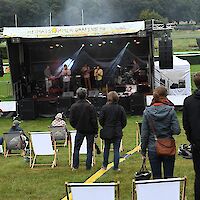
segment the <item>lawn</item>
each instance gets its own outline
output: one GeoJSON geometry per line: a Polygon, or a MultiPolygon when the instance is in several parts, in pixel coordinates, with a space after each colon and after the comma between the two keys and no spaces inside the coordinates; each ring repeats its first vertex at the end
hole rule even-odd
{"type": "MultiPolygon", "coordinates": [[[[101,168],[102,162],[102,154],[96,156],[97,162],[91,171],[86,171],[85,168],[84,156],[81,156],[81,162],[79,170],[72,172],[68,164],[68,149],[60,146],[58,154],[58,166],[53,169],[45,167],[38,167],[34,169],[29,169],[29,163],[25,162],[21,156],[5,158],[0,154],[0,164],[1,168],[0,173],[0,199],[4,199],[9,200],[14,199],[19,200],[48,199],[53,200],[60,199],[65,196],[65,187],[64,185],[65,181],[72,182],[83,182],[101,168]]],[[[113,170],[109,171],[96,181],[101,182],[120,181],[120,192],[122,200],[131,200],[131,193],[132,181],[134,173],[139,170],[141,163],[141,157],[139,153],[136,153],[120,164],[121,172],[116,174],[113,170]]],[[[196,44],[196,39],[199,35],[199,31],[173,31],[172,34],[174,51],[192,51],[196,44]]],[[[188,176],[187,187],[187,199],[190,200],[194,199],[193,187],[194,177],[193,165],[191,160],[187,160],[177,156],[175,168],[175,176],[179,177],[188,176]]],[[[140,116],[128,116],[128,123],[124,131],[123,143],[124,151],[120,154],[124,154],[135,147],[135,121],[141,121],[142,117],[140,116]]],[[[23,121],[21,125],[27,134],[30,131],[47,131],[50,123],[52,119],[46,118],[39,118],[35,120],[23,121]]],[[[0,125],[1,129],[0,136],[4,132],[8,131],[12,123],[12,119],[4,117],[0,119],[0,125]]],[[[8,94],[8,88],[10,87],[0,85],[0,99],[2,100],[10,98],[8,94]]],[[[176,136],[177,146],[178,148],[182,144],[187,142],[183,129],[180,135],[176,136]]],[[[0,84],[3,80],[5,85],[10,81],[10,75],[6,74],[2,79],[0,76],[0,84]]],[[[200,69],[200,65],[191,65],[191,74],[192,74],[200,69]]],[[[181,127],[182,127],[182,112],[177,112],[181,127]]],[[[113,156],[111,151],[110,161],[112,161],[113,156]]],[[[195,87],[192,83],[192,91],[195,87]]],[[[68,122],[67,123],[70,130],[71,128],[68,122]]],[[[100,142],[98,138],[98,145],[100,142]]]]}
{"type": "MultiPolygon", "coordinates": [[[[102,154],[96,156],[97,163],[90,171],[86,171],[85,168],[84,156],[81,156],[81,162],[79,170],[72,172],[68,164],[68,153],[67,148],[61,147],[60,146],[58,154],[58,166],[52,170],[50,167],[37,167],[33,169],[29,169],[29,165],[21,156],[4,158],[2,154],[0,157],[1,168],[0,173],[0,186],[1,199],[14,199],[18,200],[37,199],[53,199],[51,200],[60,199],[65,196],[65,187],[64,185],[65,181],[72,182],[83,182],[98,170],[99,170],[102,164],[102,154]]],[[[121,200],[131,200],[131,193],[132,179],[135,172],[140,169],[141,161],[141,157],[138,152],[120,164],[121,172],[117,173],[111,170],[98,179],[97,182],[103,182],[120,181],[121,200]]],[[[179,177],[188,176],[187,192],[188,200],[193,199],[193,188],[194,174],[191,160],[187,160],[177,156],[175,171],[175,176],[179,177]]],[[[128,116],[128,123],[124,131],[123,143],[124,151],[120,154],[124,154],[135,147],[135,122],[141,120],[141,116],[128,116]]],[[[52,119],[46,118],[41,118],[35,120],[23,121],[21,125],[25,132],[34,131],[47,131],[50,123],[52,119]]],[[[7,118],[1,118],[0,121],[1,133],[8,131],[9,128],[12,123],[12,120],[7,118]]],[[[176,137],[177,145],[178,146],[183,143],[187,143],[186,138],[183,131],[182,131],[181,135],[176,137]]],[[[182,113],[178,111],[178,117],[181,122],[182,113]]],[[[111,151],[110,161],[112,161],[113,156],[111,151]]],[[[69,122],[67,123],[70,130],[69,122]]]]}

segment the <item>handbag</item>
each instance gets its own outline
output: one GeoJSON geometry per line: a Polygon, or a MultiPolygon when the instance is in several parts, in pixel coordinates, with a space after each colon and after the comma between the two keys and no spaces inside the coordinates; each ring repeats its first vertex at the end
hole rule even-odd
{"type": "Polygon", "coordinates": [[[175,141],[173,137],[161,138],[157,138],[157,137],[154,125],[153,126],[153,121],[151,118],[151,121],[150,125],[152,129],[156,143],[155,141],[155,144],[157,155],[162,156],[174,156],[176,153],[176,146],[175,141]]]}
{"type": "Polygon", "coordinates": [[[142,165],[139,171],[135,173],[135,179],[136,181],[143,180],[149,180],[151,177],[151,171],[148,170],[146,166],[146,159],[143,159],[142,165]]]}
{"type": "Polygon", "coordinates": [[[156,143],[156,151],[159,156],[174,156],[176,153],[176,147],[175,140],[172,138],[157,138],[156,143]]]}

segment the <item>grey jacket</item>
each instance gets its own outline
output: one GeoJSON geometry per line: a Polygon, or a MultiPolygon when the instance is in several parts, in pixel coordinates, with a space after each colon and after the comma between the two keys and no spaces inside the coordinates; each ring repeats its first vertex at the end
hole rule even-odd
{"type": "Polygon", "coordinates": [[[161,138],[172,137],[172,135],[177,135],[181,132],[178,120],[173,106],[171,106],[163,104],[158,104],[160,105],[153,105],[149,107],[146,107],[146,108],[143,114],[143,118],[141,130],[141,151],[142,155],[146,156],[146,150],[148,147],[148,151],[156,151],[155,146],[155,140],[154,135],[152,129],[152,123],[155,130],[157,138],[161,138]]]}

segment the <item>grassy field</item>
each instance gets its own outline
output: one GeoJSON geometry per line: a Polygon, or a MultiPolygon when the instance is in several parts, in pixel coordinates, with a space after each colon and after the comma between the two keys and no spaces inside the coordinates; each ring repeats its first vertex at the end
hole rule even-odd
{"type": "MultiPolygon", "coordinates": [[[[0,174],[0,199],[4,199],[9,200],[13,199],[20,200],[33,200],[37,199],[44,200],[48,199],[53,200],[58,200],[65,196],[65,187],[64,185],[65,181],[72,182],[83,182],[101,168],[102,162],[102,154],[96,156],[97,164],[89,171],[85,171],[85,156],[81,156],[80,169],[72,172],[68,164],[68,149],[60,146],[58,154],[58,165],[55,169],[40,167],[33,169],[29,169],[29,163],[25,162],[21,156],[5,158],[0,154],[0,163],[1,167],[0,174]]],[[[120,194],[122,200],[131,200],[131,194],[132,180],[135,172],[139,170],[141,163],[141,157],[138,152],[119,165],[122,171],[119,173],[115,173],[112,169],[96,181],[101,182],[120,181],[120,194]]],[[[189,51],[196,50],[196,37],[199,37],[200,33],[199,31],[173,31],[172,34],[174,52],[179,51],[189,51]]],[[[177,155],[175,169],[175,176],[179,177],[188,176],[187,189],[187,200],[193,200],[194,198],[193,188],[194,176],[192,161],[184,159],[177,155]]],[[[128,116],[128,123],[124,131],[123,143],[124,151],[120,154],[124,154],[135,147],[135,121],[141,121],[142,117],[140,116],[128,116]]],[[[23,121],[21,125],[25,132],[34,131],[47,131],[51,121],[49,118],[39,118],[35,120],[23,121]]],[[[8,131],[12,123],[12,119],[4,117],[0,119],[0,125],[1,129],[0,136],[4,132],[8,131]]],[[[184,143],[188,143],[187,142],[183,129],[181,134],[176,137],[177,147],[184,143]]],[[[3,88],[0,84],[0,99],[5,99],[10,97],[5,97],[7,94],[7,87],[3,88]]],[[[193,65],[191,68],[191,74],[197,71],[200,71],[200,65],[193,65]]],[[[10,77],[7,73],[2,79],[0,76],[0,82],[3,81],[6,83],[10,81],[10,77]]],[[[177,112],[181,127],[182,127],[182,112],[177,112]]],[[[113,158],[113,155],[111,151],[110,160],[111,162],[113,158]]],[[[192,90],[195,89],[193,82],[192,84],[192,90]]],[[[71,129],[69,123],[67,123],[70,131],[71,129]]],[[[98,145],[100,142],[98,138],[98,145]]]]}
{"type": "MultiPolygon", "coordinates": [[[[6,200],[14,199],[18,200],[37,199],[43,200],[44,199],[52,199],[50,200],[60,199],[65,196],[65,187],[64,185],[65,181],[72,182],[83,182],[98,170],[99,170],[102,164],[102,154],[96,156],[97,164],[89,171],[85,171],[85,156],[81,156],[80,169],[72,172],[68,164],[68,153],[67,148],[61,147],[60,146],[58,154],[58,166],[53,169],[45,167],[37,167],[33,169],[30,169],[28,163],[24,161],[21,156],[5,158],[0,156],[1,169],[0,172],[0,186],[1,199],[8,199],[6,200]]],[[[121,172],[117,173],[111,170],[102,176],[97,182],[103,182],[120,181],[120,187],[121,199],[126,200],[131,200],[131,193],[132,181],[135,172],[139,170],[141,163],[141,157],[138,152],[120,164],[121,172]]],[[[193,199],[193,188],[194,174],[191,160],[187,160],[177,156],[175,171],[175,176],[179,177],[188,176],[187,192],[188,200],[193,199]]],[[[128,116],[128,124],[124,130],[123,145],[125,151],[120,154],[122,155],[135,147],[135,122],[141,120],[141,116],[128,116]]],[[[22,122],[21,126],[26,132],[33,131],[47,131],[50,123],[51,119],[41,118],[40,119],[22,122]]],[[[8,131],[9,128],[12,123],[11,119],[1,118],[0,121],[1,133],[8,131]]],[[[183,131],[180,135],[176,137],[177,145],[178,146],[183,143],[187,143],[186,138],[183,131]]],[[[178,111],[178,116],[181,124],[182,113],[178,111]]],[[[113,158],[113,155],[111,151],[110,160],[111,162],[113,158]]],[[[71,128],[68,123],[69,130],[71,128]]]]}

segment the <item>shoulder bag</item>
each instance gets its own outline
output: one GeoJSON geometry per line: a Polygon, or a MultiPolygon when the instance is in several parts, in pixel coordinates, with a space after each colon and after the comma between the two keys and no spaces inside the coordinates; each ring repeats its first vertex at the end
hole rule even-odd
{"type": "Polygon", "coordinates": [[[154,135],[155,141],[156,151],[159,156],[174,156],[176,153],[176,146],[174,138],[170,137],[164,138],[158,138],[156,134],[155,128],[153,122],[153,121],[150,117],[150,125],[152,129],[154,135]]]}

